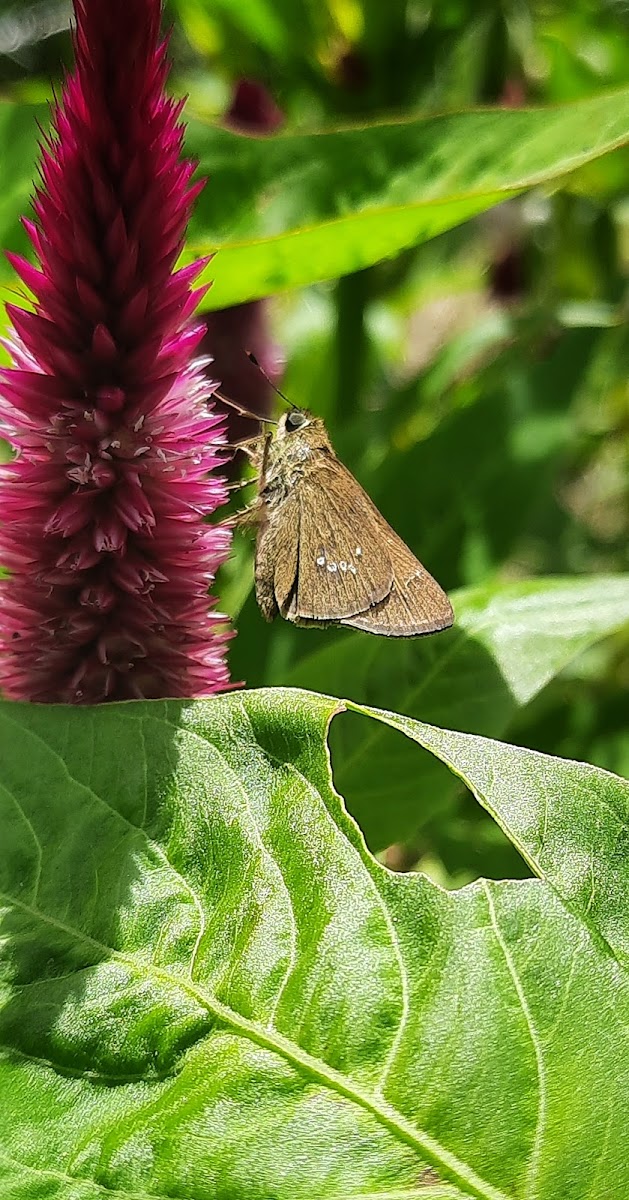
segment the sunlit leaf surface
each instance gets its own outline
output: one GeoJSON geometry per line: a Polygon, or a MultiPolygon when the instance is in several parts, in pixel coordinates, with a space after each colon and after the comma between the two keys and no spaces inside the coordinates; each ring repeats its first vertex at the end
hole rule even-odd
{"type": "Polygon", "coordinates": [[[424,241],[536,184],[550,183],[629,141],[629,88],[572,104],[537,110],[490,110],[375,124],[324,133],[245,137],[191,120],[188,136],[189,146],[199,159],[201,172],[212,179],[198,203],[190,231],[188,256],[219,249],[205,276],[215,281],[205,305],[215,308],[348,274],[424,241]]]}
{"type": "Polygon", "coordinates": [[[247,692],[200,703],[134,703],[89,709],[4,705],[0,711],[2,855],[2,980],[0,1092],[0,1188],[10,1200],[178,1197],[190,1200],[339,1197],[585,1200],[625,1196],[629,1187],[625,1123],[629,1076],[623,1049],[629,1014],[626,913],[628,784],[604,772],[478,738],[439,730],[388,714],[373,713],[440,757],[470,785],[540,875],[536,880],[475,884],[449,896],[420,875],[393,876],[373,861],[331,785],[324,737],[339,702],[302,691],[247,692]]]}

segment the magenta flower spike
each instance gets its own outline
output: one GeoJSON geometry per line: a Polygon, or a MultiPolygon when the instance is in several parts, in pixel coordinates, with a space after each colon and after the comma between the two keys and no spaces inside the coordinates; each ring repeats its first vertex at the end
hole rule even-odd
{"type": "Polygon", "coordinates": [[[192,205],[202,185],[192,182],[193,164],[182,158],[181,105],[166,97],[167,49],[160,37],[161,0],[74,0],[76,64],[53,111],[52,131],[43,147],[33,221],[24,221],[38,260],[38,269],[14,254],[9,259],[37,300],[34,313],[10,305],[12,367],[0,371],[0,432],[17,450],[16,460],[0,469],[0,563],[12,573],[0,583],[0,688],[7,697],[47,702],[91,703],[124,698],[199,696],[227,686],[224,619],[209,613],[208,587],[229,546],[228,530],[202,522],[226,499],[222,476],[208,474],[225,459],[223,419],[213,411],[203,360],[194,357],[205,327],[190,320],[203,289],[193,288],[204,262],[175,271],[192,205]]]}

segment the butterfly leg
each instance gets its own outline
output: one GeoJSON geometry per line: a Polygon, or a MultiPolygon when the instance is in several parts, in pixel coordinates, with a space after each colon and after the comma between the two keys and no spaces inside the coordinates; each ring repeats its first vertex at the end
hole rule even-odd
{"type": "Polygon", "coordinates": [[[257,477],[245,477],[243,478],[232,482],[226,485],[226,490],[230,493],[238,491],[248,486],[258,483],[257,477]]]}
{"type": "Polygon", "coordinates": [[[258,524],[261,516],[261,506],[258,498],[251,504],[246,506],[237,512],[226,518],[220,524],[229,528],[249,527],[258,524]]]}
{"type": "Polygon", "coordinates": [[[224,442],[219,444],[218,449],[223,449],[236,451],[241,450],[254,462],[260,461],[264,443],[264,439],[259,435],[239,440],[234,442],[224,442]]]}
{"type": "Polygon", "coordinates": [[[260,424],[270,424],[277,425],[278,421],[273,418],[254,412],[228,397],[223,392],[216,390],[213,395],[222,402],[240,415],[257,422],[260,424]]]}

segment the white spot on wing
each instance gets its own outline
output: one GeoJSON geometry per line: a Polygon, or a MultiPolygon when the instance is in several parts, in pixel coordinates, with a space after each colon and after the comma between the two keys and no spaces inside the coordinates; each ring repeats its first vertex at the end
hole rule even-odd
{"type": "Polygon", "coordinates": [[[340,570],[344,573],[347,569],[347,564],[345,561],[341,560],[338,565],[340,570]]]}
{"type": "Polygon", "coordinates": [[[324,555],[319,555],[316,559],[316,565],[320,567],[322,567],[326,565],[326,560],[324,555]]]}
{"type": "Polygon", "coordinates": [[[330,562],[327,564],[327,568],[330,573],[335,573],[337,570],[337,566],[336,562],[330,562]]]}
{"type": "Polygon", "coordinates": [[[349,571],[354,575],[358,574],[357,573],[356,567],[352,564],[350,564],[349,567],[349,571]]]}
{"type": "Polygon", "coordinates": [[[355,549],[355,556],[359,559],[362,555],[362,548],[358,545],[355,549]]]}

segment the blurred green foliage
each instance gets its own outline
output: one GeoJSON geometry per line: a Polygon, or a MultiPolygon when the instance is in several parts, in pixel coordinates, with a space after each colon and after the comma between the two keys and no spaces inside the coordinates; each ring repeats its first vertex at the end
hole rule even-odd
{"type": "MultiPolygon", "coordinates": [[[[625,147],[363,271],[277,296],[270,303],[274,338],[286,357],[283,388],[299,403],[325,416],[338,451],[395,526],[445,587],[484,586],[499,591],[505,584],[548,575],[597,575],[629,571],[629,413],[628,374],[629,152],[625,147]]],[[[260,0],[169,0],[166,8],[173,25],[174,85],[202,120],[221,122],[243,77],[262,86],[287,134],[307,136],[341,127],[489,106],[501,110],[585,100],[629,84],[629,8],[619,0],[529,3],[514,0],[260,0]]],[[[629,776],[629,664],[626,635],[619,634],[590,651],[510,717],[508,736],[522,744],[590,760],[629,776]]],[[[457,884],[479,873],[501,876],[524,870],[496,827],[462,793],[448,798],[434,779],[425,820],[418,803],[417,830],[389,861],[406,866],[418,861],[444,883],[457,884]]],[[[251,546],[244,536],[218,584],[222,604],[235,618],[238,631],[232,650],[233,676],[252,685],[300,682],[300,661],[345,635],[264,626],[251,595],[251,546]]],[[[63,23],[69,6],[42,0],[31,4],[0,3],[0,83],[5,99],[28,104],[42,100],[69,53],[63,23]]],[[[34,132],[13,109],[0,132],[4,164],[20,153],[31,164],[34,132]]],[[[244,151],[241,165],[225,162],[232,187],[253,188],[244,151]]],[[[5,244],[15,244],[14,205],[2,199],[0,217],[5,244]]],[[[395,677],[368,702],[397,708],[395,677]]],[[[282,210],[294,202],[289,163],[279,181],[282,210]]],[[[221,163],[214,162],[208,195],[221,195],[221,163]]],[[[18,164],[6,172],[25,200],[18,164]]],[[[343,690],[343,680],[318,678],[318,687],[343,690]]],[[[342,209],[345,195],[329,198],[342,209]]]]}

